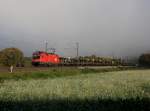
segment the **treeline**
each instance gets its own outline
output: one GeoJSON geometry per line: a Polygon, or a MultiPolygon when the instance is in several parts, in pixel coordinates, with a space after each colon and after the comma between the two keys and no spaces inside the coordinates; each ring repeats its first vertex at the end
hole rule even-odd
{"type": "Polygon", "coordinates": [[[142,54],[139,58],[139,65],[142,66],[150,67],[150,53],[146,53],[148,54],[142,54]]]}

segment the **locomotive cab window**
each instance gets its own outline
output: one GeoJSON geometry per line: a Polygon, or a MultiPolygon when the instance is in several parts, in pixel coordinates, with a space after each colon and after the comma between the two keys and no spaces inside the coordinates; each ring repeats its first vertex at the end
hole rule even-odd
{"type": "Polygon", "coordinates": [[[33,55],[33,59],[39,59],[40,57],[41,56],[33,55]]]}

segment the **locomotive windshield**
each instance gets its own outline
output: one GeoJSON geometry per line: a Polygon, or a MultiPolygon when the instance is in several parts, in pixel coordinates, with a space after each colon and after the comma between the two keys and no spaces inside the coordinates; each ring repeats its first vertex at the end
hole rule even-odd
{"type": "Polygon", "coordinates": [[[33,55],[33,59],[39,59],[40,57],[41,56],[33,55]]]}
{"type": "Polygon", "coordinates": [[[35,59],[39,59],[40,57],[40,51],[35,52],[33,53],[33,57],[31,58],[35,59]]]}

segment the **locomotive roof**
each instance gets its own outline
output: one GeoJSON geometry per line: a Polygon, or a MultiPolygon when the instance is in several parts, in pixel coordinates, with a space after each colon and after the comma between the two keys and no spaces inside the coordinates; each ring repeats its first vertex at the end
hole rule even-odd
{"type": "Polygon", "coordinates": [[[46,53],[45,54],[57,55],[58,54],[44,52],[45,51],[37,51],[33,53],[33,55],[40,54],[46,53]]]}

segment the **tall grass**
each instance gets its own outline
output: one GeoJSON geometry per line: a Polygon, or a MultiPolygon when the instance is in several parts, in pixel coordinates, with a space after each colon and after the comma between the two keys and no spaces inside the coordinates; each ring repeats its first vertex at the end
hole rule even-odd
{"type": "Polygon", "coordinates": [[[34,80],[30,79],[24,80],[4,80],[0,85],[0,103],[1,103],[0,107],[2,111],[7,110],[28,110],[32,111],[36,110],[41,111],[44,106],[49,110],[53,109],[53,111],[59,110],[60,111],[70,110],[75,111],[75,110],[84,111],[88,110],[89,111],[96,111],[96,109],[111,110],[111,111],[116,110],[118,111],[123,110],[126,110],[121,108],[127,108],[129,111],[131,107],[132,110],[138,109],[139,111],[146,108],[148,110],[150,102],[150,70],[142,71],[138,70],[136,71],[128,71],[112,72],[98,73],[94,73],[83,75],[71,76],[59,78],[51,78],[34,80]],[[107,105],[111,105],[108,108],[107,105]],[[78,110],[78,105],[80,107],[78,110]]]}
{"type": "MultiPolygon", "coordinates": [[[[22,80],[24,79],[18,79],[17,81],[12,79],[9,80],[5,79],[0,83],[0,111],[15,111],[17,110],[24,111],[28,110],[33,111],[51,110],[56,111],[95,111],[100,110],[105,111],[109,110],[110,111],[126,111],[130,110],[135,111],[133,110],[139,111],[150,110],[149,103],[150,105],[150,70],[136,70],[132,71],[124,71],[112,72],[90,73],[91,72],[85,74],[73,76],[64,76],[60,78],[55,78],[57,77],[52,78],[30,79],[22,80]]],[[[76,74],[80,72],[77,71],[76,74]]]]}
{"type": "Polygon", "coordinates": [[[135,98],[137,97],[141,98],[145,97],[149,97],[150,95],[147,96],[147,93],[150,93],[149,91],[150,85],[150,71],[126,71],[122,72],[115,72],[96,74],[91,74],[83,75],[72,77],[73,76],[68,77],[48,79],[30,80],[21,80],[17,81],[13,80],[7,80],[0,84],[0,97],[4,100],[9,100],[9,96],[11,100],[23,100],[25,96],[33,98],[31,99],[42,98],[47,98],[54,99],[55,97],[66,98],[91,98],[95,97],[102,98],[125,98],[123,99],[130,98],[135,98]]]}

